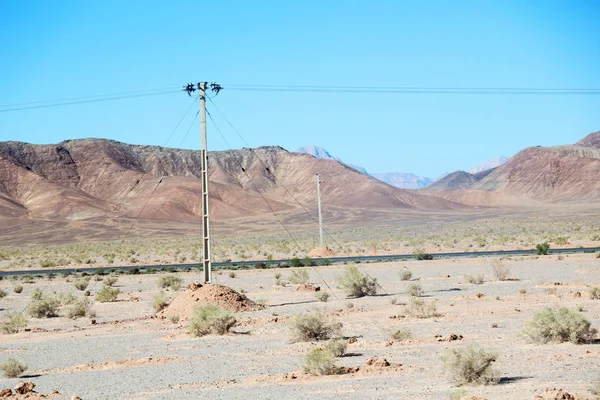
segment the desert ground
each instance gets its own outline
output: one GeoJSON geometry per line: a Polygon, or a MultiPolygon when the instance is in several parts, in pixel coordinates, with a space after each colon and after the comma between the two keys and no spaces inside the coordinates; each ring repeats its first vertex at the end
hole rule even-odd
{"type": "MultiPolygon", "coordinates": [[[[584,398],[594,398],[591,391],[600,377],[600,349],[597,338],[590,344],[532,344],[519,334],[528,321],[543,308],[562,306],[579,311],[596,327],[600,327],[600,301],[590,298],[590,288],[600,286],[600,261],[595,254],[519,257],[500,261],[510,269],[509,280],[498,281],[492,272],[493,258],[352,264],[379,281],[378,295],[349,299],[335,281],[348,265],[306,267],[310,282],[332,295],[327,302],[318,301],[314,292],[297,290],[297,284],[285,284],[295,267],[235,271],[215,271],[212,283],[230,287],[265,307],[257,310],[235,312],[236,323],[227,334],[192,337],[188,332],[187,312],[202,301],[194,302],[185,286],[202,279],[199,271],[179,272],[183,285],[179,290],[166,289],[171,305],[156,315],[152,303],[160,290],[156,282],[168,273],[119,275],[114,287],[119,289],[117,301],[102,303],[93,300],[103,284],[92,275],[88,288],[96,317],[67,318],[63,307],[56,318],[28,318],[26,327],[17,333],[0,335],[0,359],[13,357],[29,365],[21,378],[2,379],[1,387],[14,387],[20,379],[34,381],[38,393],[60,392],[50,397],[70,399],[75,393],[83,399],[140,399],[255,398],[444,399],[463,394],[489,399],[532,399],[548,388],[559,388],[584,398]],[[336,364],[350,372],[337,375],[315,376],[303,372],[307,354],[323,342],[292,342],[292,324],[296,316],[316,310],[342,324],[341,335],[349,343],[345,355],[336,359],[336,364]],[[454,388],[440,359],[446,350],[475,343],[498,354],[495,364],[500,380],[497,384],[454,388]],[[404,311],[410,302],[408,285],[419,282],[424,292],[422,299],[437,304],[437,316],[417,319],[404,311]],[[392,340],[392,332],[402,329],[412,333],[408,339],[392,340]],[[482,284],[468,283],[466,275],[485,275],[482,284]],[[399,273],[408,268],[413,274],[411,281],[401,281],[399,273]],[[376,362],[369,366],[366,362],[374,357],[389,363],[376,362]]],[[[58,275],[53,279],[31,277],[0,280],[0,287],[8,293],[0,302],[0,316],[26,309],[36,288],[48,295],[71,294],[81,299],[85,293],[73,287],[80,277],[58,275]],[[15,284],[25,287],[20,294],[13,291],[15,284]]]]}

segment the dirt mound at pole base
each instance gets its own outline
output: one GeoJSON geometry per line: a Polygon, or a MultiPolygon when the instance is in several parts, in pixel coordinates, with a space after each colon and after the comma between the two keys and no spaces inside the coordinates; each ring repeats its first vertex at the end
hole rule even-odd
{"type": "Polygon", "coordinates": [[[333,250],[328,247],[318,247],[308,252],[308,256],[312,258],[317,258],[332,257],[336,255],[336,254],[333,250]]]}
{"type": "Polygon", "coordinates": [[[166,318],[177,315],[183,320],[190,319],[193,315],[194,309],[198,306],[210,303],[214,304],[226,310],[234,312],[256,310],[262,308],[244,295],[228,287],[217,284],[201,284],[195,282],[186,287],[185,291],[176,296],[170,304],[163,310],[156,314],[158,318],[166,318]]]}

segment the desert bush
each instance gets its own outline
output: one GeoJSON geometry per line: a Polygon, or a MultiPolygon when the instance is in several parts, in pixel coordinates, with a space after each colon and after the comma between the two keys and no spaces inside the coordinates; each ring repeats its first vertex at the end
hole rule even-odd
{"type": "Polygon", "coordinates": [[[28,311],[31,317],[38,318],[49,318],[58,316],[58,312],[60,305],[60,301],[54,297],[46,296],[41,296],[39,299],[33,300],[29,306],[28,311]]]}
{"type": "Polygon", "coordinates": [[[323,291],[319,291],[315,293],[315,297],[320,301],[323,302],[327,302],[330,296],[330,293],[328,292],[323,291]]]}
{"type": "Polygon", "coordinates": [[[335,339],[331,339],[324,345],[324,350],[328,351],[336,357],[340,357],[344,355],[346,351],[348,343],[342,338],[333,338],[335,339]]]}
{"type": "Polygon", "coordinates": [[[57,297],[57,298],[61,305],[65,306],[66,305],[70,305],[76,303],[79,299],[74,295],[70,293],[59,293],[57,297]]]}
{"type": "Polygon", "coordinates": [[[482,284],[484,281],[484,275],[482,274],[475,274],[473,275],[467,274],[464,275],[464,280],[469,283],[472,284],[482,284]]]}
{"type": "Polygon", "coordinates": [[[317,264],[308,256],[304,258],[301,263],[302,263],[303,266],[313,266],[317,264]]]}
{"type": "Polygon", "coordinates": [[[158,282],[158,286],[163,289],[168,288],[175,291],[179,290],[182,284],[182,278],[175,275],[164,275],[159,277],[158,282]]]}
{"type": "Polygon", "coordinates": [[[410,339],[412,336],[412,331],[407,328],[403,328],[405,329],[401,329],[397,330],[391,334],[391,338],[394,340],[402,341],[410,339]]]}
{"type": "Polygon", "coordinates": [[[3,374],[6,378],[16,378],[22,375],[27,369],[27,365],[13,358],[7,358],[0,366],[0,370],[2,370],[3,374]]]}
{"type": "Polygon", "coordinates": [[[162,310],[169,305],[169,296],[165,293],[162,290],[161,292],[154,296],[152,304],[155,311],[158,312],[162,310]]]}
{"type": "Polygon", "coordinates": [[[426,318],[430,318],[440,316],[440,315],[437,311],[437,306],[434,301],[428,302],[421,298],[411,297],[410,301],[405,309],[405,313],[410,316],[423,319],[426,318]]]}
{"type": "Polygon", "coordinates": [[[301,267],[302,265],[302,263],[300,259],[296,257],[293,257],[290,262],[290,266],[295,268],[297,267],[301,267]]]}
{"type": "Polygon", "coordinates": [[[419,283],[412,283],[408,285],[407,290],[409,295],[413,297],[418,297],[422,296],[424,292],[421,284],[419,283]]]}
{"type": "Polygon", "coordinates": [[[556,236],[558,237],[554,238],[553,242],[558,245],[567,245],[568,243],[568,238],[563,236],[556,236]]]}
{"type": "Polygon", "coordinates": [[[278,272],[274,274],[274,278],[277,280],[281,280],[280,279],[282,276],[283,275],[279,272],[278,272]]]}
{"type": "Polygon", "coordinates": [[[335,365],[335,356],[329,351],[320,348],[316,348],[309,352],[306,358],[306,363],[304,369],[305,372],[314,375],[330,375],[337,374],[341,372],[341,368],[335,365]]]}
{"type": "Polygon", "coordinates": [[[16,285],[13,287],[13,291],[18,294],[22,293],[23,289],[23,286],[21,285],[16,285]]]}
{"type": "Polygon", "coordinates": [[[232,314],[211,303],[210,303],[197,307],[194,311],[194,315],[188,328],[191,335],[195,337],[203,336],[210,333],[222,335],[228,332],[235,324],[236,320],[232,314]]]}
{"type": "Polygon", "coordinates": [[[596,330],[591,327],[591,323],[580,313],[576,311],[572,311],[565,307],[561,307],[555,310],[548,308],[535,314],[534,318],[526,324],[521,333],[525,338],[531,342],[542,344],[553,342],[553,343],[570,342],[578,344],[581,343],[588,343],[593,340],[596,330]]]}
{"type": "Polygon", "coordinates": [[[468,395],[468,391],[466,389],[462,388],[453,388],[448,391],[448,399],[451,400],[460,400],[464,398],[468,395]]]}
{"type": "Polygon", "coordinates": [[[328,266],[332,264],[332,261],[329,259],[320,259],[317,264],[321,266],[328,266]]]}
{"type": "Polygon", "coordinates": [[[74,283],[75,288],[81,291],[82,291],[86,290],[89,284],[90,279],[88,278],[80,278],[82,279],[77,279],[74,283]]]}
{"type": "Polygon", "coordinates": [[[545,243],[537,244],[536,247],[537,255],[547,255],[550,248],[550,244],[547,242],[543,242],[545,243]]]}
{"type": "Polygon", "coordinates": [[[346,303],[345,301],[345,306],[347,309],[351,309],[355,306],[354,305],[352,302],[348,301],[346,303]]]}
{"type": "Polygon", "coordinates": [[[169,318],[170,321],[175,324],[176,322],[177,324],[180,320],[180,316],[178,315],[170,315],[169,318]]]}
{"type": "Polygon", "coordinates": [[[498,259],[496,259],[491,262],[493,274],[498,281],[506,281],[510,275],[511,269],[509,266],[505,265],[505,264],[502,260],[498,259]]]}
{"type": "Polygon", "coordinates": [[[527,290],[525,288],[521,288],[519,291],[519,294],[523,295],[527,294],[527,290]]]}
{"type": "Polygon", "coordinates": [[[118,281],[118,277],[114,275],[110,275],[106,277],[105,277],[103,281],[104,285],[109,286],[113,286],[118,281]]]}
{"type": "Polygon", "coordinates": [[[445,368],[448,372],[451,380],[455,385],[460,386],[467,384],[475,384],[484,385],[497,383],[499,380],[493,366],[493,362],[496,361],[497,356],[494,352],[489,352],[474,345],[464,347],[460,347],[447,350],[442,357],[445,368]]]}
{"type": "Polygon", "coordinates": [[[107,286],[103,286],[100,290],[96,295],[96,300],[99,302],[103,303],[108,302],[112,302],[116,301],[117,297],[120,292],[120,290],[116,288],[111,288],[107,286]]]}
{"type": "Polygon", "coordinates": [[[418,250],[413,253],[414,255],[416,260],[433,260],[433,255],[422,250],[418,250]]]}
{"type": "Polygon", "coordinates": [[[0,289],[0,299],[2,299],[7,296],[8,293],[4,290],[0,289]]]}
{"type": "Polygon", "coordinates": [[[7,334],[11,334],[16,333],[21,329],[27,327],[27,320],[26,316],[19,312],[14,312],[6,315],[2,320],[0,325],[0,329],[3,333],[7,334]]]}
{"type": "Polygon", "coordinates": [[[405,281],[407,281],[411,279],[413,275],[412,271],[411,271],[407,269],[403,269],[403,270],[399,272],[400,280],[405,281]]]}
{"type": "Polygon", "coordinates": [[[91,317],[95,316],[95,313],[91,307],[90,303],[87,298],[83,298],[78,300],[72,304],[67,307],[67,316],[70,318],[75,318],[88,316],[91,317]]]}
{"type": "Polygon", "coordinates": [[[296,269],[291,271],[291,274],[288,279],[291,283],[298,284],[306,283],[309,279],[309,275],[308,270],[304,269],[296,269]]]}
{"type": "Polygon", "coordinates": [[[228,275],[230,278],[234,278],[236,277],[236,273],[234,271],[230,271],[228,275]]]}
{"type": "Polygon", "coordinates": [[[590,289],[590,295],[591,299],[600,299],[600,287],[595,287],[590,289]]]}
{"type": "Polygon", "coordinates": [[[315,311],[309,314],[298,316],[295,318],[292,325],[293,337],[293,342],[304,342],[317,340],[326,340],[339,335],[342,324],[332,321],[327,321],[321,313],[317,311],[315,311]]]}
{"type": "Polygon", "coordinates": [[[31,296],[32,300],[41,300],[42,296],[42,291],[38,288],[37,288],[32,292],[31,296]]]}
{"type": "Polygon", "coordinates": [[[363,275],[356,266],[348,266],[345,270],[338,278],[338,282],[349,297],[361,297],[369,295],[371,296],[377,294],[377,283],[376,279],[363,275]]]}

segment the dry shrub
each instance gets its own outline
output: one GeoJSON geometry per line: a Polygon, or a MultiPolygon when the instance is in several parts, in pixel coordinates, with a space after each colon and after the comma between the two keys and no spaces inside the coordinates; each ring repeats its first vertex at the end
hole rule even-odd
{"type": "Polygon", "coordinates": [[[109,286],[113,286],[118,281],[118,277],[115,275],[111,275],[106,277],[105,277],[103,281],[104,285],[109,286]]]}
{"type": "Polygon", "coordinates": [[[460,386],[467,384],[485,385],[497,383],[499,380],[492,364],[496,360],[497,356],[495,353],[486,351],[475,345],[464,347],[459,347],[447,350],[442,357],[445,368],[448,372],[451,380],[455,385],[460,386]]]}
{"type": "Polygon", "coordinates": [[[27,365],[13,358],[7,358],[0,366],[0,370],[2,370],[4,376],[8,378],[16,378],[23,374],[27,369],[27,365]]]}
{"type": "Polygon", "coordinates": [[[26,316],[22,313],[18,312],[14,312],[6,315],[3,319],[0,325],[0,329],[3,333],[8,334],[12,334],[16,333],[21,329],[27,327],[27,320],[26,316]]]}
{"type": "Polygon", "coordinates": [[[391,338],[394,340],[400,341],[404,341],[412,338],[412,331],[407,328],[403,328],[405,329],[400,329],[396,331],[391,334],[391,338]]]}
{"type": "Polygon", "coordinates": [[[500,281],[506,281],[508,278],[510,274],[511,270],[511,268],[507,265],[500,259],[496,259],[491,262],[493,274],[496,279],[500,281]]]}
{"type": "Polygon", "coordinates": [[[155,296],[154,296],[152,304],[156,312],[158,312],[162,310],[168,306],[170,302],[169,296],[165,293],[162,291],[155,296]]]}
{"type": "Polygon", "coordinates": [[[304,370],[307,373],[314,375],[328,375],[339,374],[343,372],[343,368],[339,367],[335,365],[335,356],[330,351],[318,348],[316,348],[307,354],[304,370]]]}
{"type": "Polygon", "coordinates": [[[86,290],[89,284],[90,278],[88,277],[85,278],[77,279],[74,283],[75,288],[81,291],[82,291],[86,290]]]}
{"type": "Polygon", "coordinates": [[[413,297],[421,297],[424,293],[422,286],[420,283],[412,283],[407,286],[408,293],[409,295],[413,297]]]}
{"type": "Polygon", "coordinates": [[[22,293],[23,289],[23,286],[21,285],[16,285],[13,287],[13,291],[18,294],[22,293]]]}
{"type": "Polygon", "coordinates": [[[235,324],[236,320],[232,314],[211,303],[209,303],[196,308],[188,329],[191,335],[195,337],[203,336],[212,333],[222,335],[228,332],[235,324]]]}
{"type": "Polygon", "coordinates": [[[88,299],[84,298],[79,300],[78,300],[72,304],[67,307],[67,317],[72,318],[85,317],[86,315],[90,317],[95,317],[95,312],[92,308],[88,299]]]}
{"type": "Polygon", "coordinates": [[[356,266],[348,266],[345,270],[338,278],[338,282],[342,287],[348,296],[355,297],[372,296],[377,294],[377,283],[376,279],[363,275],[356,266]]]}
{"type": "Polygon", "coordinates": [[[70,305],[75,304],[78,300],[77,296],[74,295],[70,293],[59,293],[57,297],[57,298],[61,304],[61,305],[65,306],[66,305],[70,305]]]}
{"type": "Polygon", "coordinates": [[[163,275],[165,276],[160,276],[158,282],[158,286],[163,289],[168,288],[175,291],[179,290],[182,284],[182,278],[175,275],[163,275]]]}
{"type": "Polygon", "coordinates": [[[327,292],[324,291],[320,291],[315,293],[315,297],[320,301],[323,302],[327,302],[330,296],[331,295],[327,292]]]}
{"type": "Polygon", "coordinates": [[[8,293],[4,290],[0,289],[0,299],[2,299],[7,296],[8,293]]]}
{"type": "Polygon", "coordinates": [[[529,341],[540,344],[570,342],[577,344],[591,342],[594,338],[596,330],[591,327],[591,323],[580,313],[576,311],[572,311],[565,307],[561,307],[555,310],[548,308],[537,313],[532,320],[527,323],[521,334],[529,341]]]}
{"type": "Polygon", "coordinates": [[[97,293],[96,298],[97,301],[102,303],[109,302],[113,302],[117,300],[117,297],[120,292],[120,290],[115,288],[111,288],[107,286],[103,286],[99,292],[97,293]]]}
{"type": "Polygon", "coordinates": [[[58,312],[60,305],[60,301],[54,297],[46,296],[41,296],[41,298],[32,302],[29,307],[28,311],[31,317],[38,318],[49,318],[58,316],[58,312]]]}
{"type": "Polygon", "coordinates": [[[482,284],[484,281],[484,275],[482,274],[477,274],[473,275],[465,274],[464,277],[465,281],[466,281],[471,284],[482,284]]]}
{"type": "Polygon", "coordinates": [[[399,272],[399,274],[400,280],[405,281],[407,281],[411,279],[413,275],[412,271],[406,269],[406,268],[399,272]]]}
{"type": "Polygon", "coordinates": [[[591,299],[600,299],[600,287],[595,287],[590,289],[590,295],[591,299]]]}
{"type": "Polygon", "coordinates": [[[405,313],[410,316],[423,319],[428,318],[436,317],[442,315],[437,312],[437,305],[434,301],[428,302],[423,299],[419,298],[412,297],[409,303],[405,309],[405,313]]]}
{"type": "Polygon", "coordinates": [[[296,270],[292,270],[291,274],[288,279],[291,283],[295,284],[299,284],[306,283],[309,279],[309,274],[307,270],[305,269],[294,269],[296,270]]]}
{"type": "Polygon", "coordinates": [[[331,321],[327,321],[321,313],[317,311],[311,313],[306,315],[297,316],[292,324],[293,338],[293,342],[304,342],[317,340],[326,340],[339,335],[342,325],[339,323],[331,321]]]}
{"type": "Polygon", "coordinates": [[[342,338],[336,338],[334,339],[330,339],[326,344],[324,348],[324,350],[331,352],[334,356],[335,357],[340,357],[346,352],[347,346],[347,341],[342,338]]]}

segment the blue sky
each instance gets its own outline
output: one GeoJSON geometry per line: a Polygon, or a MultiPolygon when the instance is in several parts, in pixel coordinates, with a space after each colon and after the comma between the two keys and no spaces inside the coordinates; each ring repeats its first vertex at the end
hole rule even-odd
{"type": "MultiPolygon", "coordinates": [[[[309,144],[320,145],[345,161],[363,166],[370,172],[412,172],[432,177],[457,169],[466,169],[491,158],[513,154],[528,146],[572,143],[600,128],[600,96],[433,95],[257,92],[227,90],[227,84],[458,87],[600,88],[600,1],[474,1],[132,1],[1,1],[0,7],[0,105],[183,86],[186,82],[215,81],[226,87],[214,100],[251,146],[280,145],[290,150],[309,144]]],[[[163,145],[191,102],[183,92],[160,96],[0,113],[0,140],[53,143],[72,138],[103,137],[131,143],[163,145]]],[[[186,119],[167,145],[199,148],[198,126],[183,140],[192,119],[186,119]]],[[[214,118],[233,148],[245,146],[213,109],[214,118]]],[[[228,147],[209,122],[209,148],[216,151],[228,147]]]]}

